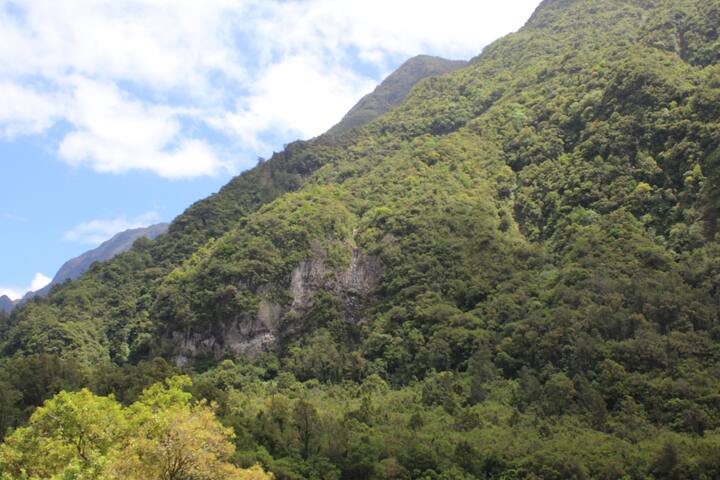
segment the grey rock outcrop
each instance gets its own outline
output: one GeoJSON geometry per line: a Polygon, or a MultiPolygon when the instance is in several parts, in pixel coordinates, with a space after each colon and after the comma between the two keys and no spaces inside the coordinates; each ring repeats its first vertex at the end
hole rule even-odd
{"type": "Polygon", "coordinates": [[[380,261],[356,248],[351,251],[350,265],[339,271],[333,270],[328,264],[327,256],[318,243],[312,246],[312,254],[293,269],[285,285],[266,285],[260,288],[257,293],[260,299],[254,312],[247,312],[234,319],[223,332],[172,333],[172,340],[176,347],[172,357],[175,364],[181,366],[188,364],[195,358],[218,358],[226,354],[254,356],[272,347],[281,336],[291,334],[302,328],[302,318],[312,307],[319,292],[328,292],[345,307],[346,321],[357,324],[362,322],[364,305],[369,302],[379,283],[382,267],[380,261]],[[277,299],[284,298],[284,303],[277,299]]]}

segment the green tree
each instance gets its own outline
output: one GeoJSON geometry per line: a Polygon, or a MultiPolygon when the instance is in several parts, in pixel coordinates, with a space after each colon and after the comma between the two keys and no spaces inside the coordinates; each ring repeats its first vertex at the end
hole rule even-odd
{"type": "Polygon", "coordinates": [[[81,472],[89,478],[98,478],[104,468],[108,455],[117,442],[126,435],[127,421],[119,404],[111,397],[100,397],[93,395],[87,388],[75,393],[61,392],[35,411],[31,417],[27,426],[19,428],[12,433],[0,448],[0,469],[7,478],[60,478],[66,474],[81,472]]]}
{"type": "Polygon", "coordinates": [[[315,407],[305,399],[301,398],[294,404],[292,416],[293,425],[297,433],[300,449],[300,453],[303,459],[307,460],[312,454],[316,453],[319,439],[319,417],[315,407]]]}

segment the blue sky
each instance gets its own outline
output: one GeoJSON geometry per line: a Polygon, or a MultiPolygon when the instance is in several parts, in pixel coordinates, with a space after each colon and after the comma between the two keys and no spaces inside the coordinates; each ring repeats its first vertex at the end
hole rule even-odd
{"type": "Polygon", "coordinates": [[[337,122],[352,105],[408,57],[423,53],[468,60],[493,40],[522,26],[540,0],[448,0],[440,1],[406,0],[152,0],[136,1],[114,0],[0,0],[0,275],[0,293],[16,297],[49,281],[61,264],[124,229],[170,220],[192,203],[216,191],[231,178],[294,139],[315,137],[337,122]]]}

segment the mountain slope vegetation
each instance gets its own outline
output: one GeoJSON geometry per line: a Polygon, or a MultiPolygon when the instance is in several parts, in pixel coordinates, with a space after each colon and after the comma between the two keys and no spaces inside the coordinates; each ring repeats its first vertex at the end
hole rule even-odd
{"type": "Polygon", "coordinates": [[[217,401],[219,417],[237,432],[235,462],[246,468],[259,462],[281,479],[648,478],[707,479],[720,477],[720,239],[718,235],[720,163],[720,3],[716,0],[545,0],[522,30],[493,43],[463,69],[419,82],[399,107],[348,133],[294,144],[233,181],[221,193],[189,208],[158,241],[140,241],[131,252],[94,266],[88,274],[15,311],[2,328],[4,426],[17,425],[34,406],[61,389],[91,388],[100,396],[114,391],[122,403],[134,402],[144,387],[182,370],[194,375],[193,396],[217,401]],[[33,369],[52,379],[31,384],[20,372],[33,369]]]}
{"type": "Polygon", "coordinates": [[[407,96],[414,85],[419,81],[427,77],[445,74],[465,66],[467,62],[460,60],[451,60],[425,55],[418,55],[406,61],[370,93],[363,97],[343,118],[340,122],[329,130],[328,134],[339,134],[363,125],[398,106],[407,96]]]}

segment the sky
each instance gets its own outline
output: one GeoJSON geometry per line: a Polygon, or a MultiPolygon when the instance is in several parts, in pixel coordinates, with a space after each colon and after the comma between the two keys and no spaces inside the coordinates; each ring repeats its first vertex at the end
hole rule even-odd
{"type": "Polygon", "coordinates": [[[136,0],[0,0],[0,275],[0,294],[15,298],[46,285],[62,263],[126,229],[171,220],[191,204],[211,194],[238,174],[293,140],[316,137],[336,123],[359,100],[406,59],[421,53],[456,59],[471,59],[492,41],[523,26],[540,0],[136,0]]]}

